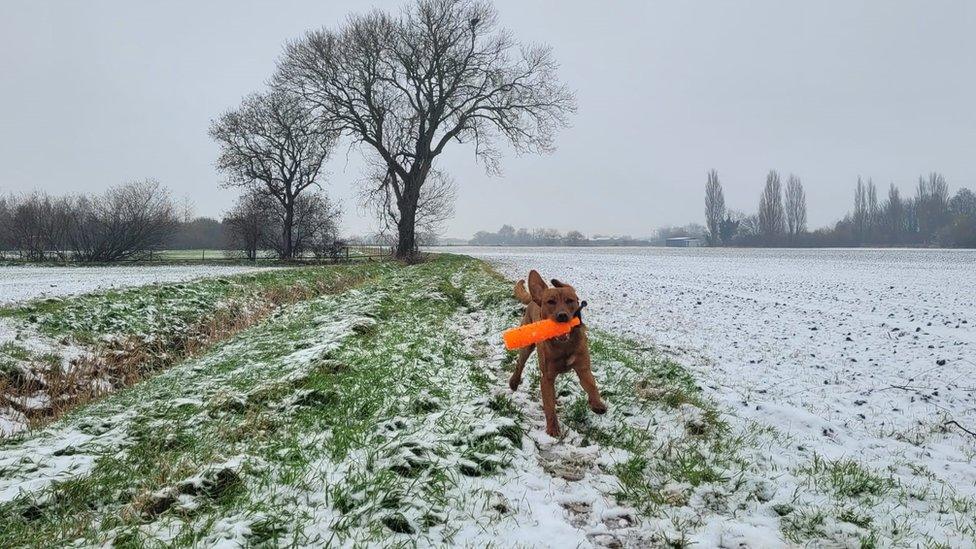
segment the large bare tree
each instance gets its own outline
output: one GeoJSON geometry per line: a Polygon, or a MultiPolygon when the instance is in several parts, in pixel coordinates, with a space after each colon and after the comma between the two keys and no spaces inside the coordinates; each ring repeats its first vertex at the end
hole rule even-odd
{"type": "Polygon", "coordinates": [[[785,207],[787,230],[790,237],[794,238],[798,235],[806,232],[807,217],[806,198],[802,183],[798,176],[791,174],[788,178],[785,193],[785,207]]]}
{"type": "MultiPolygon", "coordinates": [[[[428,180],[421,189],[414,217],[415,236],[419,243],[425,239],[435,239],[442,231],[446,222],[454,215],[454,206],[456,195],[456,184],[451,176],[435,169],[428,176],[428,180]]],[[[384,172],[380,169],[372,171],[371,180],[363,183],[360,195],[361,205],[375,216],[379,224],[379,233],[385,239],[396,243],[400,225],[401,211],[398,207],[393,185],[385,178],[393,176],[388,172],[384,172]]]]}
{"type": "Polygon", "coordinates": [[[705,207],[706,223],[708,231],[708,238],[711,245],[717,245],[721,242],[720,235],[720,226],[725,214],[725,202],[724,195],[718,175],[717,171],[713,169],[708,172],[705,190],[705,207]]]}
{"type": "Polygon", "coordinates": [[[774,244],[778,242],[785,231],[785,217],[782,196],[782,187],[779,174],[775,171],[769,171],[764,189],[761,195],[758,214],[758,227],[760,235],[767,243],[774,244]]]}
{"type": "Polygon", "coordinates": [[[240,107],[225,113],[212,123],[209,133],[221,148],[217,166],[227,177],[226,185],[255,189],[281,203],[282,215],[280,256],[287,259],[294,257],[295,246],[294,231],[296,202],[309,187],[318,186],[323,164],[334,148],[337,134],[324,126],[312,113],[310,107],[301,97],[280,90],[264,94],[254,94],[245,98],[240,107]]]}
{"type": "Polygon", "coordinates": [[[302,96],[313,104],[322,121],[377,154],[388,174],[382,179],[390,187],[398,212],[396,256],[409,259],[415,251],[417,213],[423,189],[436,159],[451,141],[473,143],[475,153],[490,173],[499,171],[499,138],[519,151],[540,152],[551,151],[556,130],[566,125],[566,116],[575,109],[574,95],[556,77],[557,66],[549,47],[520,45],[500,26],[492,3],[474,0],[420,0],[397,15],[376,11],[352,17],[339,30],[319,29],[288,45],[274,80],[277,87],[302,96]]]}

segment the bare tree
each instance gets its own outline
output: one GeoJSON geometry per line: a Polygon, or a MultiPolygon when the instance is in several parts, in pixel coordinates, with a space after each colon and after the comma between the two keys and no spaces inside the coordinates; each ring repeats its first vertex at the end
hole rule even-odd
{"type": "Polygon", "coordinates": [[[317,257],[321,257],[327,254],[338,238],[338,223],[340,215],[340,211],[329,199],[325,193],[320,191],[315,193],[307,193],[301,196],[296,203],[295,214],[295,245],[296,255],[300,257],[306,252],[310,252],[317,257]]]}
{"type": "Polygon", "coordinates": [[[265,94],[255,94],[247,97],[239,108],[225,113],[212,123],[209,133],[222,149],[216,166],[227,175],[227,186],[254,187],[280,203],[283,213],[280,253],[283,258],[292,258],[294,254],[294,212],[296,202],[305,190],[318,184],[322,166],[333,150],[337,133],[328,130],[313,116],[309,107],[300,97],[281,91],[265,94]]]}
{"type": "Polygon", "coordinates": [[[877,188],[873,181],[870,177],[867,186],[867,219],[868,235],[872,241],[877,240],[881,221],[881,211],[877,192],[877,188]]]}
{"type": "Polygon", "coordinates": [[[855,191],[855,200],[853,216],[853,221],[856,233],[859,241],[863,242],[868,228],[868,202],[866,188],[860,175],[857,181],[857,185],[855,191]]]}
{"type": "Polygon", "coordinates": [[[940,229],[949,222],[949,196],[948,185],[945,179],[941,174],[932,172],[927,179],[920,176],[915,200],[918,229],[921,237],[926,241],[930,241],[940,229]]]}
{"type": "Polygon", "coordinates": [[[141,182],[129,183],[111,188],[102,195],[94,197],[80,197],[74,203],[71,210],[71,221],[68,240],[76,258],[83,261],[98,262],[115,261],[139,256],[162,245],[171,237],[177,225],[176,208],[167,190],[156,181],[146,180],[141,182]]]}
{"type": "Polygon", "coordinates": [[[886,236],[886,240],[890,243],[897,243],[901,241],[906,229],[906,215],[905,206],[901,198],[898,188],[891,182],[889,189],[888,197],[882,208],[882,221],[881,225],[886,236]]]}
{"type": "MultiPolygon", "coordinates": [[[[437,170],[432,170],[428,177],[428,181],[422,188],[417,205],[414,224],[418,240],[421,235],[428,239],[440,235],[446,222],[454,215],[454,205],[456,197],[456,185],[452,177],[437,170]]],[[[362,206],[374,214],[379,224],[379,232],[395,242],[401,224],[400,220],[401,212],[392,186],[385,178],[392,175],[375,170],[371,184],[367,182],[363,184],[360,197],[362,206]]]]}
{"type": "Polygon", "coordinates": [[[720,234],[720,225],[725,215],[725,203],[723,191],[719,179],[717,171],[713,169],[708,172],[705,190],[705,210],[706,222],[708,230],[708,239],[711,245],[717,245],[721,243],[720,234]]]}
{"type": "Polygon", "coordinates": [[[269,210],[269,202],[268,197],[252,190],[239,196],[235,205],[223,220],[228,229],[229,246],[233,249],[242,251],[247,259],[252,261],[256,261],[261,244],[265,241],[269,226],[268,220],[272,214],[269,210]]]}
{"type": "Polygon", "coordinates": [[[451,141],[474,143],[475,154],[490,172],[497,172],[501,151],[494,145],[499,137],[519,151],[540,152],[551,151],[556,131],[566,124],[566,116],[576,108],[573,95],[556,77],[556,64],[548,47],[518,45],[507,31],[499,29],[495,9],[489,2],[473,0],[420,0],[396,16],[378,11],[351,18],[338,32],[325,29],[309,32],[303,39],[288,44],[274,83],[311,101],[324,122],[377,153],[388,174],[381,180],[390,186],[398,213],[396,256],[408,259],[414,254],[418,205],[435,160],[451,141]]]}
{"type": "Polygon", "coordinates": [[[769,172],[763,192],[760,199],[758,218],[759,229],[761,237],[768,243],[776,243],[785,231],[785,218],[780,177],[777,172],[774,170],[769,172]]]}
{"type": "Polygon", "coordinates": [[[807,214],[805,192],[800,178],[792,174],[788,178],[785,193],[785,208],[787,231],[790,237],[794,238],[798,235],[806,232],[807,214]]]}

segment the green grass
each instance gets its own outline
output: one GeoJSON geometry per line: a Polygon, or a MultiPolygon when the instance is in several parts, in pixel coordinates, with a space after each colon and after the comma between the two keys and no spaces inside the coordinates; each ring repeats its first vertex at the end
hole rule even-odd
{"type": "Polygon", "coordinates": [[[839,498],[881,497],[898,486],[894,479],[871,471],[852,459],[828,460],[816,454],[810,463],[799,470],[800,474],[807,476],[812,484],[817,487],[829,489],[839,498]]]}
{"type": "MultiPolygon", "coordinates": [[[[94,437],[68,452],[95,457],[91,469],[53,484],[39,493],[0,506],[0,546],[60,545],[79,540],[86,544],[145,545],[165,531],[171,545],[211,544],[222,536],[222,521],[232,520],[249,528],[245,543],[302,544],[321,545],[343,540],[364,543],[388,539],[391,534],[434,535],[447,543],[463,501],[475,495],[459,488],[463,479],[494,475],[507,466],[523,431],[517,411],[470,380],[478,351],[457,352],[465,346],[462,336],[450,328],[461,307],[450,284],[485,276],[472,260],[448,257],[415,267],[375,266],[356,289],[303,302],[222,344],[208,354],[68,415],[40,437],[54,437],[62,430],[80,430],[94,437]],[[190,488],[187,479],[207,478],[204,488],[190,488]],[[237,467],[219,466],[235,456],[241,460],[237,467]]],[[[0,464],[0,475],[13,479],[49,462],[45,457],[0,464]]],[[[18,457],[34,436],[0,442],[0,453],[18,457]]],[[[310,269],[287,275],[295,278],[319,276],[310,269]]]]}

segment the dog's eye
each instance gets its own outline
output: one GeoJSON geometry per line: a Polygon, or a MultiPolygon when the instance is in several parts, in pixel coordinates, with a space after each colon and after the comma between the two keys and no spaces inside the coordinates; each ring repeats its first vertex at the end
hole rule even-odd
{"type": "Polygon", "coordinates": [[[557,300],[551,299],[547,301],[547,304],[551,305],[555,305],[557,300]]]}
{"type": "Polygon", "coordinates": [[[565,303],[567,304],[571,304],[575,303],[575,300],[571,299],[566,299],[565,303]]]}

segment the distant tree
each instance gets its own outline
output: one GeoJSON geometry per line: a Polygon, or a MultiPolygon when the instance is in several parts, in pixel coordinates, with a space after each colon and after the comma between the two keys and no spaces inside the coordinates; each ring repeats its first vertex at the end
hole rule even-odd
{"type": "Polygon", "coordinates": [[[859,176],[857,182],[855,193],[854,211],[852,219],[859,243],[865,239],[868,227],[868,200],[866,187],[861,177],[859,176]]]}
{"type": "Polygon", "coordinates": [[[931,242],[936,233],[949,222],[949,196],[948,185],[944,177],[940,174],[933,172],[927,178],[920,176],[915,199],[916,203],[916,213],[919,234],[924,242],[931,242]]]}
{"type": "Polygon", "coordinates": [[[242,251],[247,259],[253,261],[257,259],[261,245],[267,238],[267,234],[270,229],[268,221],[273,214],[271,210],[273,206],[267,197],[253,189],[239,196],[235,205],[225,217],[223,223],[227,228],[228,248],[242,251]]]}
{"type": "Polygon", "coordinates": [[[514,228],[510,225],[505,224],[501,227],[498,232],[498,236],[501,243],[507,245],[511,245],[515,243],[516,232],[514,228]]]}
{"type": "Polygon", "coordinates": [[[179,206],[181,220],[178,224],[171,241],[166,244],[167,248],[184,250],[197,249],[223,249],[227,242],[227,237],[224,233],[225,227],[220,221],[207,217],[199,217],[186,221],[184,203],[179,206]]]}
{"type": "Polygon", "coordinates": [[[333,150],[337,133],[329,130],[313,115],[309,106],[298,96],[279,91],[266,94],[256,94],[246,97],[239,108],[225,113],[210,125],[210,135],[218,144],[221,152],[216,165],[227,177],[226,185],[258,190],[280,203],[283,214],[279,249],[282,258],[292,258],[294,254],[294,219],[296,202],[308,188],[318,186],[322,166],[333,150]]]}
{"type": "Polygon", "coordinates": [[[802,185],[800,178],[792,174],[788,177],[785,195],[785,211],[786,215],[787,231],[791,238],[795,238],[798,235],[806,232],[806,227],[807,217],[805,192],[802,185]]]}
{"type": "Polygon", "coordinates": [[[785,231],[785,218],[780,177],[776,171],[770,171],[767,177],[766,184],[760,199],[758,217],[760,235],[767,244],[777,244],[785,231]]]}
{"type": "Polygon", "coordinates": [[[579,231],[575,230],[570,230],[566,235],[564,240],[566,245],[571,246],[579,246],[586,242],[586,237],[579,231]]]}
{"type": "Polygon", "coordinates": [[[726,245],[732,243],[735,237],[737,236],[741,222],[742,215],[735,216],[732,212],[727,212],[720,224],[719,231],[721,242],[726,245]]]}
{"type": "Polygon", "coordinates": [[[425,184],[437,158],[451,141],[474,143],[475,155],[484,162],[489,172],[497,172],[501,149],[494,144],[499,138],[520,151],[551,151],[556,131],[566,124],[566,116],[575,109],[574,96],[555,75],[557,66],[548,47],[519,45],[497,25],[498,19],[492,3],[473,0],[418,0],[398,16],[379,11],[351,18],[338,32],[325,29],[310,32],[302,39],[288,44],[275,77],[276,87],[296,93],[313,103],[320,120],[376,152],[388,174],[380,180],[391,187],[398,213],[396,256],[410,260],[416,249],[416,216],[425,184]]]}
{"type": "Polygon", "coordinates": [[[868,235],[872,240],[877,238],[880,221],[881,213],[878,200],[877,189],[873,181],[870,177],[867,184],[867,217],[866,222],[868,235]]]}
{"type": "Polygon", "coordinates": [[[145,180],[113,187],[101,195],[93,197],[81,197],[72,205],[70,228],[67,239],[76,259],[91,262],[108,262],[144,256],[151,250],[157,249],[170,240],[176,229],[178,221],[177,209],[167,189],[154,180],[145,180]]]}
{"type": "Polygon", "coordinates": [[[892,183],[889,188],[888,197],[882,208],[882,221],[881,226],[888,243],[900,243],[904,237],[906,229],[906,219],[905,205],[902,200],[898,188],[892,183]]]}
{"type": "Polygon", "coordinates": [[[53,257],[66,259],[68,244],[67,238],[70,227],[70,216],[73,200],[69,197],[53,197],[44,192],[37,191],[18,197],[10,196],[5,202],[6,213],[0,218],[0,239],[4,240],[6,247],[19,251],[23,258],[31,260],[42,260],[53,257]]]}
{"type": "Polygon", "coordinates": [[[708,231],[708,240],[711,245],[717,245],[721,243],[720,232],[720,225],[725,215],[725,203],[723,191],[719,179],[717,171],[713,169],[708,172],[705,190],[705,211],[706,223],[708,231]]]}
{"type": "Polygon", "coordinates": [[[294,244],[296,257],[302,257],[308,252],[319,258],[325,257],[330,254],[338,239],[338,230],[341,211],[328,197],[325,192],[320,191],[313,193],[305,193],[296,202],[295,213],[294,244]]]}
{"type": "Polygon", "coordinates": [[[949,202],[949,209],[951,214],[956,217],[961,217],[976,218],[976,194],[967,188],[960,188],[949,202]]]}

